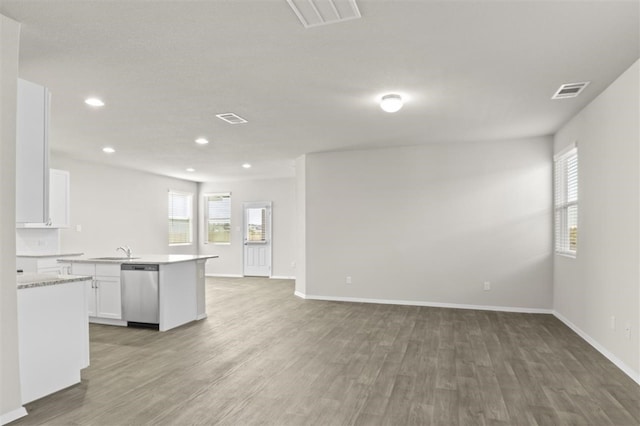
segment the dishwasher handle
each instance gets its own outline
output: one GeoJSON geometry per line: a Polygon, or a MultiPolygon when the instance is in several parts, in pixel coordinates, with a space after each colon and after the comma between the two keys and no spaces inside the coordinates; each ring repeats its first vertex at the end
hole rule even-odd
{"type": "Polygon", "coordinates": [[[121,266],[121,270],[124,271],[159,271],[159,265],[155,264],[122,264],[121,266]]]}

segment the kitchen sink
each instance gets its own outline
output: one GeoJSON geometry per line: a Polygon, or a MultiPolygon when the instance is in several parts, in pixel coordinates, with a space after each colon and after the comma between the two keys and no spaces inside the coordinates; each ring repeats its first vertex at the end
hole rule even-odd
{"type": "Polygon", "coordinates": [[[119,260],[126,261],[135,259],[139,259],[139,257],[98,257],[94,258],[89,258],[89,260],[119,260]]]}

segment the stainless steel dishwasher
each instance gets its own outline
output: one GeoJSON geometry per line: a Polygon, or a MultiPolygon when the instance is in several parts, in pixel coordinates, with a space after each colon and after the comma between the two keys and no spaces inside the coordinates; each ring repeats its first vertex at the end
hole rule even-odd
{"type": "Polygon", "coordinates": [[[158,329],[159,323],[159,265],[141,264],[121,264],[121,271],[122,298],[123,310],[123,318],[129,326],[137,326],[154,328],[158,329]]]}

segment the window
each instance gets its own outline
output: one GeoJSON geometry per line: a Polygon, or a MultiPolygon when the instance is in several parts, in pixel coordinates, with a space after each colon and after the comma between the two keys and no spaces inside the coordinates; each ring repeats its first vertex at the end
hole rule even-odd
{"type": "Polygon", "coordinates": [[[578,164],[577,147],[574,145],[564,152],[554,157],[554,189],[555,195],[554,199],[555,229],[555,252],[575,257],[577,251],[578,231],[578,164]]]}
{"type": "Polygon", "coordinates": [[[231,193],[218,193],[216,194],[207,194],[204,196],[206,231],[205,242],[210,243],[230,243],[231,239],[231,193]]]}
{"type": "Polygon", "coordinates": [[[182,244],[188,244],[192,243],[192,194],[179,192],[169,191],[168,200],[169,241],[169,245],[182,244]]]}

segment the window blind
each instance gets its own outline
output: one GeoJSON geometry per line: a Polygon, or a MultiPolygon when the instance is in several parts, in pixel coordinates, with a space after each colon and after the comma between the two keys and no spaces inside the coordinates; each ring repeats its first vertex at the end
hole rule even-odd
{"type": "Polygon", "coordinates": [[[209,243],[229,243],[231,240],[231,193],[218,193],[216,194],[207,194],[204,196],[206,231],[205,241],[209,243]]]}
{"type": "Polygon", "coordinates": [[[188,244],[192,242],[192,194],[170,191],[168,198],[169,241],[169,244],[188,244]]]}
{"type": "Polygon", "coordinates": [[[578,159],[577,146],[555,157],[554,162],[554,216],[555,252],[575,256],[577,251],[578,235],[578,159]]]}

